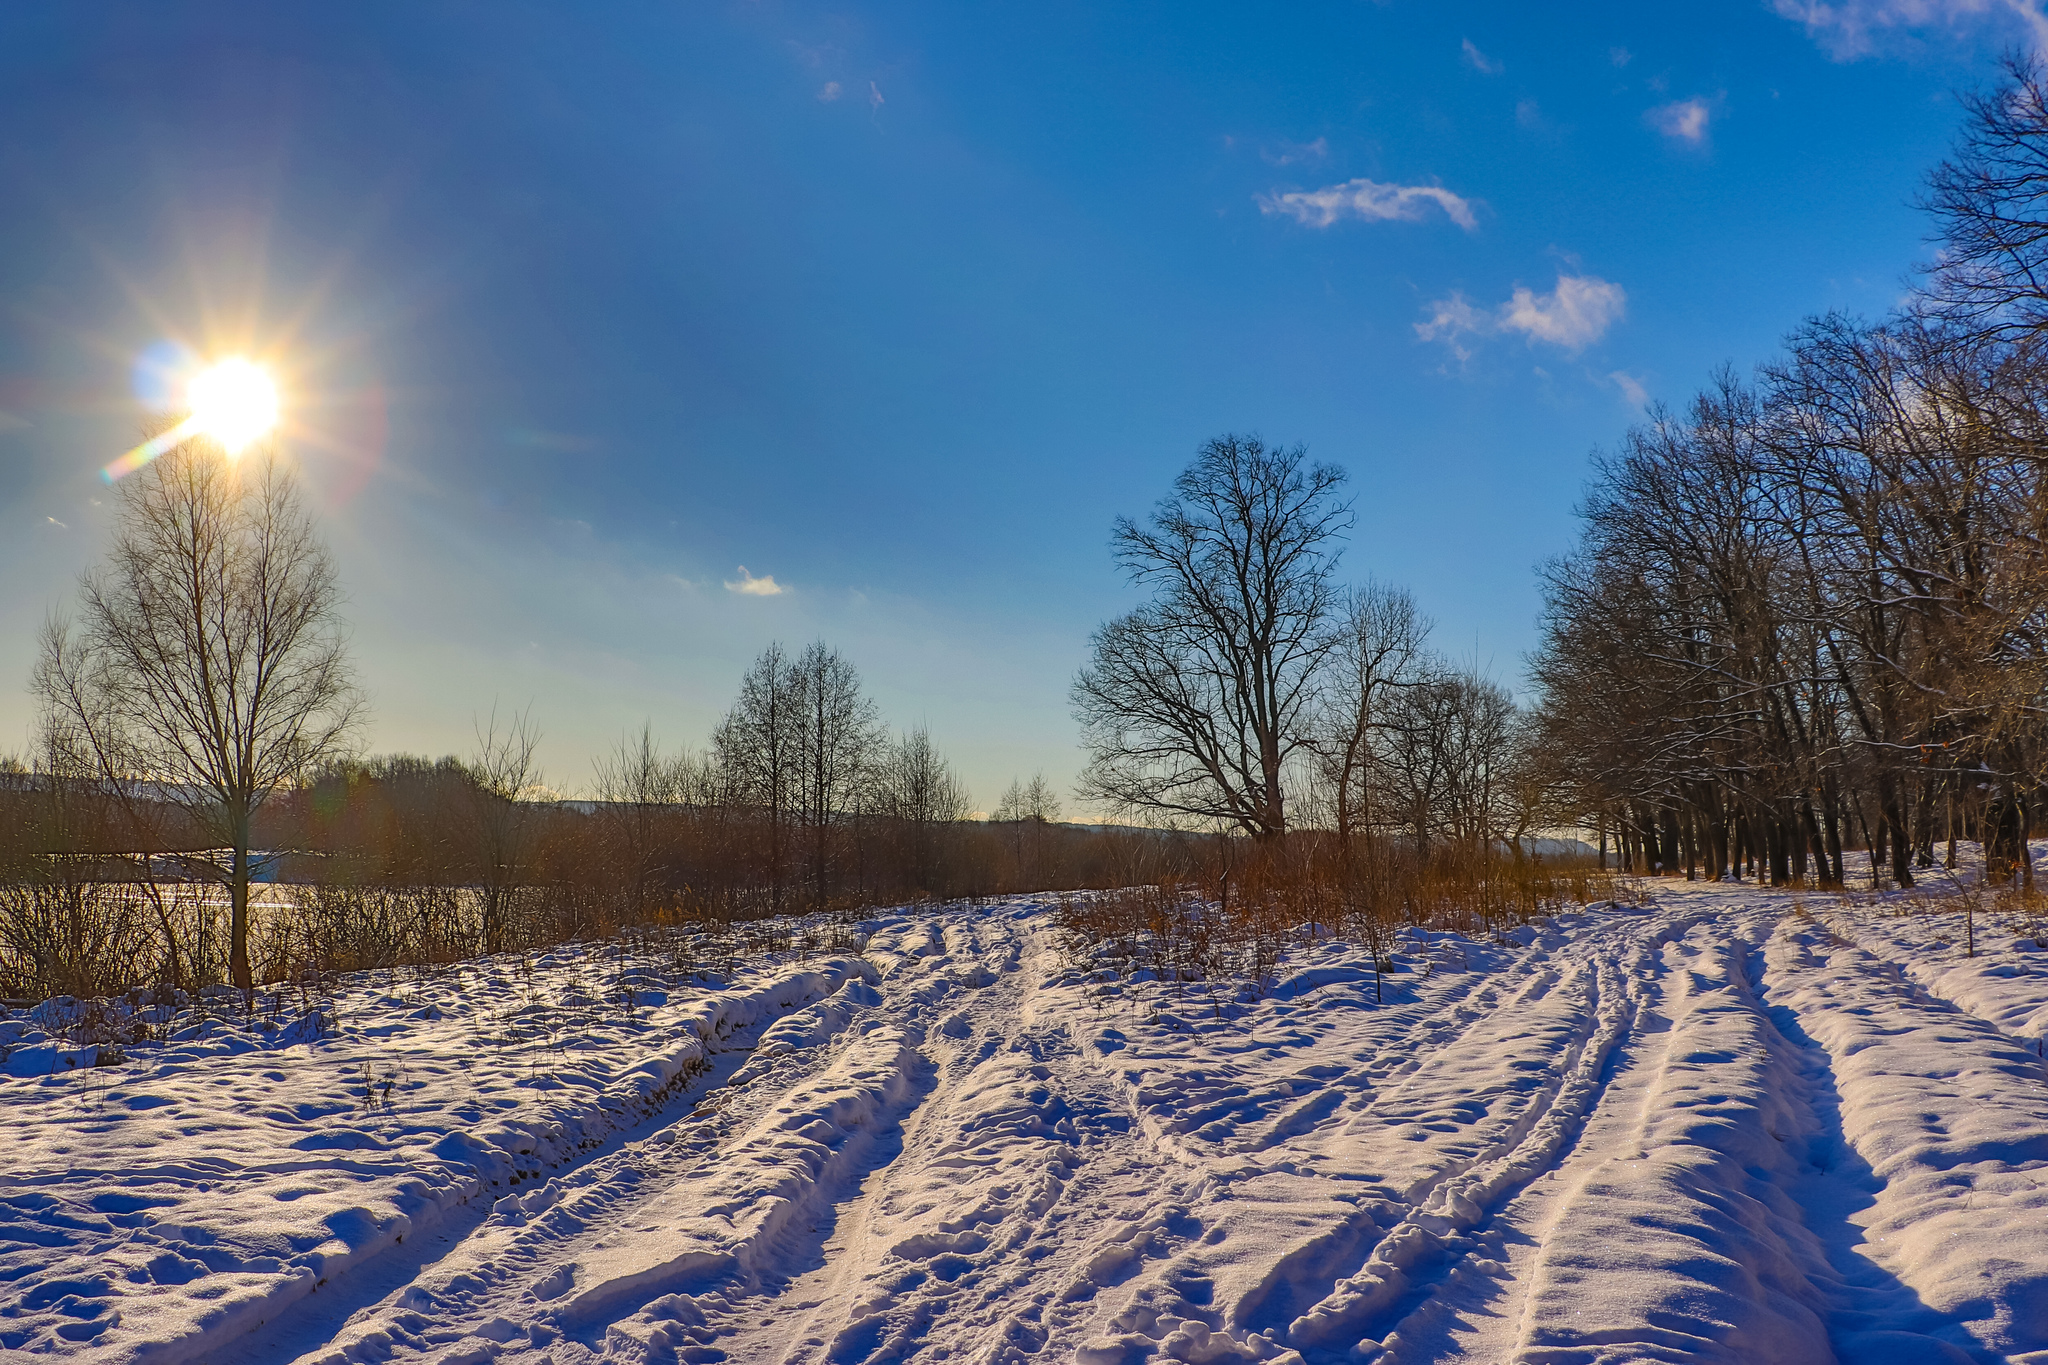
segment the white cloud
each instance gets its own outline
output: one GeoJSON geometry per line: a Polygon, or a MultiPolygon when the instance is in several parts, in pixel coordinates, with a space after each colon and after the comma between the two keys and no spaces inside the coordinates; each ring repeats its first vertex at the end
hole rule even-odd
{"type": "Polygon", "coordinates": [[[1498,60],[1489,58],[1468,38],[1462,41],[1463,60],[1477,71],[1489,75],[1499,75],[1504,69],[1504,64],[1498,60]]]}
{"type": "Polygon", "coordinates": [[[1522,127],[1534,129],[1543,125],[1543,118],[1539,103],[1534,98],[1525,98],[1516,104],[1516,119],[1522,127]]]}
{"type": "Polygon", "coordinates": [[[877,84],[871,80],[870,85],[870,101],[871,111],[878,111],[886,102],[884,97],[877,84]]]}
{"type": "Polygon", "coordinates": [[[1368,221],[1416,221],[1423,218],[1432,204],[1465,230],[1475,230],[1477,225],[1471,202],[1439,186],[1401,186],[1361,178],[1316,190],[1257,196],[1262,213],[1289,216],[1304,225],[1324,229],[1349,216],[1368,221]]]}
{"type": "Polygon", "coordinates": [[[767,597],[781,595],[789,591],[787,587],[778,583],[772,575],[756,576],[741,564],[738,568],[739,579],[725,581],[724,586],[728,591],[743,595],[767,597]]]}
{"type": "Polygon", "coordinates": [[[1599,339],[1611,324],[1624,315],[1627,294],[1620,285],[1590,276],[1560,275],[1555,290],[1540,295],[1518,285],[1500,314],[1501,329],[1524,333],[1531,341],[1542,340],[1575,352],[1599,339]]]}
{"type": "Polygon", "coordinates": [[[1804,25],[1809,35],[1836,61],[1849,61],[1874,52],[1887,37],[1912,34],[1915,29],[1942,28],[1954,32],[1986,18],[2024,29],[2034,48],[2048,47],[2048,17],[2044,17],[2042,0],[1770,0],[1776,14],[1804,25]]]}
{"type": "Polygon", "coordinates": [[[1624,399],[1632,406],[1639,409],[1648,408],[1651,396],[1642,380],[1624,371],[1617,370],[1609,373],[1608,377],[1620,390],[1624,399]]]}
{"type": "Polygon", "coordinates": [[[66,523],[64,523],[53,516],[46,516],[46,521],[48,524],[64,530],[70,529],[66,523]]]}
{"type": "Polygon", "coordinates": [[[1319,137],[1309,143],[1296,143],[1283,141],[1260,148],[1260,158],[1271,164],[1280,166],[1308,162],[1319,162],[1325,159],[1328,153],[1327,138],[1319,137]]]}
{"type": "Polygon", "coordinates": [[[1655,107],[1645,113],[1644,118],[1649,125],[1666,136],[1697,146],[1705,143],[1713,110],[1709,101],[1695,97],[1655,107]]]}
{"type": "Polygon", "coordinates": [[[1593,277],[1560,274],[1555,289],[1540,294],[1518,285],[1507,302],[1490,311],[1477,308],[1459,292],[1427,305],[1428,318],[1414,327],[1422,341],[1443,340],[1462,362],[1471,354],[1461,343],[1462,336],[1520,332],[1529,343],[1546,342],[1575,354],[1598,339],[1625,314],[1626,292],[1620,285],[1593,277]]]}
{"type": "Polygon", "coordinates": [[[1618,68],[1626,67],[1633,58],[1632,52],[1624,46],[1616,46],[1609,48],[1609,58],[1611,63],[1618,68]]]}
{"type": "Polygon", "coordinates": [[[821,102],[833,102],[839,99],[844,90],[838,81],[828,81],[817,91],[817,99],[821,102]]]}

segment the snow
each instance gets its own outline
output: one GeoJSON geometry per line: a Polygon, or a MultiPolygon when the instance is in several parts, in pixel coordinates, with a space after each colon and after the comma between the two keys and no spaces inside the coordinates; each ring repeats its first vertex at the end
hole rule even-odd
{"type": "Polygon", "coordinates": [[[693,975],[655,941],[354,978],[325,996],[50,1005],[0,1021],[0,1096],[11,1141],[0,1189],[0,1347],[81,1360],[349,1365],[724,1361],[834,1365],[897,1360],[1287,1362],[2048,1362],[2048,955],[2031,920],[1983,901],[1970,956],[1960,914],[1909,897],[1834,897],[1665,880],[1634,905],[1601,906],[1488,939],[1408,931],[1383,975],[1364,948],[1309,925],[1264,984],[1159,981],[1061,943],[1049,901],[901,911],[865,924],[859,954],[766,957],[725,977],[693,975]]]}

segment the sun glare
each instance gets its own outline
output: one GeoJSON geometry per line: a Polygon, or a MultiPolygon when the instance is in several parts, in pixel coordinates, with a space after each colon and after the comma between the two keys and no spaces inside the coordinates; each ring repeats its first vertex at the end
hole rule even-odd
{"type": "Polygon", "coordinates": [[[279,401],[275,384],[265,369],[240,356],[223,359],[193,376],[184,386],[188,415],[174,426],[135,447],[103,468],[100,475],[109,485],[198,435],[210,436],[231,460],[278,423],[279,401]]]}
{"type": "Polygon", "coordinates": [[[192,378],[187,389],[191,421],[199,430],[214,438],[231,457],[276,425],[279,407],[275,384],[264,370],[245,358],[235,357],[223,360],[192,378]]]}

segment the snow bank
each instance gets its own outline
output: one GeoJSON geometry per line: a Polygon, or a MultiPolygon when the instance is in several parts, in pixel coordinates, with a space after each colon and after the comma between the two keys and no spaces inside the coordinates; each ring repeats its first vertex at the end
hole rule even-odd
{"type": "MultiPolygon", "coordinates": [[[[1885,1328],[1918,1330],[1956,1348],[1956,1360],[1992,1351],[2016,1360],[2038,1352],[2048,1361],[2048,1079],[2034,1048],[2005,1035],[1995,1025],[1919,992],[1894,966],[1814,925],[1789,928],[1770,944],[1771,969],[1784,982],[1774,993],[1797,1019],[1797,1027],[1827,1054],[1839,1095],[1842,1132],[1867,1171],[1869,1205],[1854,1216],[1857,1251],[1871,1267],[1896,1280],[1919,1310],[1885,1328]]],[[[1968,970],[1929,973],[1953,984],[1968,970]]]]}

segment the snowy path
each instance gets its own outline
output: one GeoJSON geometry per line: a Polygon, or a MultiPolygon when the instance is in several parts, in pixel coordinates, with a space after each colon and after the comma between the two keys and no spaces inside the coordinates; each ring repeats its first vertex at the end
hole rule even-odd
{"type": "MultiPolygon", "coordinates": [[[[1380,992],[1362,950],[1340,941],[1294,951],[1263,998],[1217,1001],[1074,968],[1035,902],[877,921],[862,956],[785,964],[705,990],[672,985],[628,1030],[587,1032],[584,1090],[471,1124],[502,1088],[474,1079],[443,1115],[422,1097],[410,1125],[358,1108],[294,1122],[287,1093],[272,1124],[201,1121],[206,1087],[254,1084],[246,1049],[142,1068],[87,1105],[75,1076],[0,1081],[8,1115],[52,1136],[0,1183],[0,1344],[63,1357],[240,1365],[569,1365],[588,1360],[824,1365],[893,1361],[1459,1361],[1567,1365],[1636,1361],[2048,1363],[2048,953],[1988,916],[1968,958],[1955,915],[1898,915],[1741,887],[1664,884],[1651,907],[1571,915],[1507,944],[1435,935],[1409,941],[1380,992]],[[206,1169],[222,1221],[180,1183],[206,1169]],[[414,1234],[319,1240],[338,1230],[399,1227],[414,1234]],[[177,1116],[138,1135],[120,1114],[177,1116]]],[[[398,1057],[375,1009],[357,1008],[354,1031],[263,1057],[280,1091],[313,1090],[372,1036],[398,1057]]]]}

